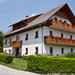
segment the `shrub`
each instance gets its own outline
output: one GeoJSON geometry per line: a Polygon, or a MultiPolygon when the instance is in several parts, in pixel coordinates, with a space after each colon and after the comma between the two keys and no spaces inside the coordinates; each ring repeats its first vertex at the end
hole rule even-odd
{"type": "Polygon", "coordinates": [[[75,58],[75,53],[73,53],[69,52],[69,53],[64,54],[65,57],[74,58],[75,58]]]}
{"type": "Polygon", "coordinates": [[[13,61],[13,56],[11,55],[4,54],[0,53],[0,60],[1,62],[10,63],[13,61]]]}
{"type": "Polygon", "coordinates": [[[0,52],[3,52],[3,48],[1,46],[0,48],[0,52]]]}
{"type": "Polygon", "coordinates": [[[29,56],[24,56],[23,54],[22,58],[26,60],[27,60],[27,57],[29,56]]]}
{"type": "Polygon", "coordinates": [[[70,58],[60,57],[46,56],[28,56],[27,65],[27,69],[32,72],[43,73],[75,73],[75,58],[70,58]]]}

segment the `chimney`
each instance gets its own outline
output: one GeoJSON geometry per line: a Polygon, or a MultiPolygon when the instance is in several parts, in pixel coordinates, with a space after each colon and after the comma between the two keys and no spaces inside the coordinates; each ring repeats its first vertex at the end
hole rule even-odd
{"type": "Polygon", "coordinates": [[[28,14],[26,17],[27,18],[29,18],[28,14]]]}

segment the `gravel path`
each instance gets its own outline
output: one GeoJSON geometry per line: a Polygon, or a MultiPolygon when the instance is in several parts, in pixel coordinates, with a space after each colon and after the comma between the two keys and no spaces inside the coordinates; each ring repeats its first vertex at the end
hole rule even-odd
{"type": "Polygon", "coordinates": [[[37,74],[29,72],[17,70],[11,68],[5,67],[7,66],[0,65],[0,75],[39,75],[41,74],[37,74]]]}

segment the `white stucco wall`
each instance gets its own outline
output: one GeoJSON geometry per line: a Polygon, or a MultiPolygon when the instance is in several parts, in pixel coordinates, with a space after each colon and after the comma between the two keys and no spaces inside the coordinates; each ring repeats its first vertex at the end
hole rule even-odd
{"type": "MultiPolygon", "coordinates": [[[[73,33],[71,33],[63,31],[56,30],[45,26],[43,28],[43,43],[42,40],[42,28],[39,28],[25,32],[18,34],[19,37],[20,35],[20,40],[22,40],[23,41],[22,46],[22,55],[25,55],[26,51],[26,48],[28,48],[28,55],[35,55],[35,47],[38,47],[38,51],[40,51],[37,53],[42,54],[42,43],[43,45],[43,54],[49,54],[50,53],[50,49],[49,51],[50,47],[53,47],[53,53],[54,55],[58,54],[61,55],[61,48],[64,48],[64,52],[69,52],[70,51],[72,47],[64,46],[57,46],[44,44],[44,36],[45,36],[49,35],[49,31],[53,31],[53,36],[57,36],[60,37],[62,32],[64,36],[64,38],[70,38],[70,36],[71,34],[74,40],[75,38],[75,34],[73,33]],[[35,32],[38,31],[39,35],[38,34],[38,38],[35,38],[35,32]],[[25,40],[26,34],[28,34],[28,40],[25,40]]],[[[11,49],[13,48],[9,46],[9,43],[10,39],[11,38],[12,41],[16,40],[16,35],[14,36],[9,37],[9,38],[4,38],[7,39],[7,43],[8,42],[5,46],[4,44],[4,52],[6,49],[8,54],[9,53],[9,49],[13,50],[11,49]]],[[[73,46],[73,48],[75,52],[75,48],[73,46]]]]}

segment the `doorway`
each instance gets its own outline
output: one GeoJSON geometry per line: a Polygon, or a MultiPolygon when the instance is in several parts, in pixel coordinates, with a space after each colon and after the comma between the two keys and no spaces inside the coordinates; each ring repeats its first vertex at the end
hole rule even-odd
{"type": "Polygon", "coordinates": [[[16,48],[16,58],[19,54],[19,48],[16,48]]]}

